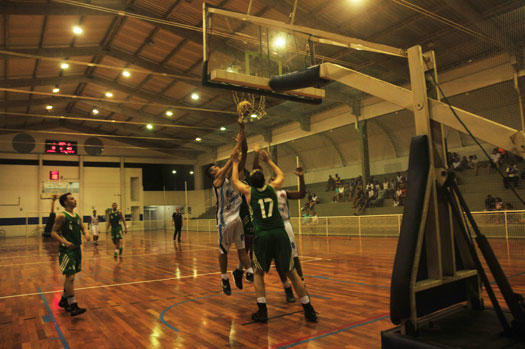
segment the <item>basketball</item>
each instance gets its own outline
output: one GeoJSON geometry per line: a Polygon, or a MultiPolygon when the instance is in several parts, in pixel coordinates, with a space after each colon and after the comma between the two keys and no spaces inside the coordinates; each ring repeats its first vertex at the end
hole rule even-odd
{"type": "Polygon", "coordinates": [[[243,122],[246,123],[250,114],[253,112],[253,108],[252,103],[246,100],[242,100],[237,106],[237,112],[239,116],[239,122],[243,122]]]}

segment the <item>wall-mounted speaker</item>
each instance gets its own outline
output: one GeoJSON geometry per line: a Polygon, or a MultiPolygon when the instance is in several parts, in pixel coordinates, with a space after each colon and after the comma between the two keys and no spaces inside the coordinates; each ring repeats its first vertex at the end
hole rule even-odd
{"type": "Polygon", "coordinates": [[[99,138],[95,137],[89,137],[84,143],[84,149],[87,154],[92,156],[96,156],[102,154],[103,150],[104,150],[103,143],[99,138]]]}
{"type": "Polygon", "coordinates": [[[30,153],[35,147],[35,139],[29,134],[25,133],[16,134],[12,141],[12,145],[15,150],[20,153],[30,153]]]}

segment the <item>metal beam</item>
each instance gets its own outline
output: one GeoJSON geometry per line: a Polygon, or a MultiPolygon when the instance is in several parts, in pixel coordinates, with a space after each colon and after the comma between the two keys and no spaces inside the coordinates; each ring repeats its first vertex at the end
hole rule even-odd
{"type": "Polygon", "coordinates": [[[348,166],[347,165],[347,163],[339,147],[335,141],[330,137],[328,137],[325,133],[321,133],[320,136],[335,149],[336,153],[338,156],[342,167],[348,166]]]}
{"type": "Polygon", "coordinates": [[[392,148],[394,157],[397,158],[399,153],[398,148],[394,141],[394,139],[388,130],[380,123],[379,119],[373,119],[371,120],[375,121],[375,125],[380,129],[390,143],[392,148]]]}
{"type": "MultiPolygon", "coordinates": [[[[28,3],[20,2],[2,1],[0,4],[0,13],[8,15],[41,15],[45,16],[50,15],[63,15],[72,16],[76,15],[81,16],[113,16],[109,13],[86,8],[67,5],[48,3],[28,3]]],[[[115,10],[124,11],[127,7],[127,1],[123,0],[115,0],[111,1],[106,1],[105,6],[115,10]]]]}

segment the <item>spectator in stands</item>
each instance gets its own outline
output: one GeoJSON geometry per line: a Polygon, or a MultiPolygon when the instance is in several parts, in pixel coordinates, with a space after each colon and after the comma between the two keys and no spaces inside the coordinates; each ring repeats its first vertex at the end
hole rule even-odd
{"type": "Polygon", "coordinates": [[[393,195],[393,190],[392,183],[390,182],[385,178],[382,185],[382,189],[384,190],[384,198],[391,198],[393,195]]]}
{"type": "Polygon", "coordinates": [[[312,224],[318,224],[319,221],[318,216],[316,212],[317,211],[313,211],[311,219],[312,224]]]}
{"type": "Polygon", "coordinates": [[[462,170],[461,165],[462,164],[460,159],[459,156],[457,157],[453,157],[452,168],[456,171],[460,171],[462,170]]]}
{"type": "Polygon", "coordinates": [[[460,168],[463,170],[465,170],[469,168],[469,163],[466,157],[467,156],[463,156],[460,162],[460,168]]]}
{"type": "Polygon", "coordinates": [[[362,187],[363,186],[357,186],[356,191],[355,197],[354,199],[353,206],[354,208],[358,207],[359,203],[361,202],[364,197],[364,193],[362,187]]]}
{"type": "Polygon", "coordinates": [[[491,155],[490,154],[491,161],[490,159],[490,164],[488,168],[488,172],[490,175],[491,168],[499,168],[500,166],[501,154],[499,153],[497,148],[494,148],[494,149],[491,155]]]}
{"type": "Polygon", "coordinates": [[[476,177],[478,174],[478,159],[476,155],[472,155],[470,156],[469,157],[469,168],[470,168],[474,169],[476,177]]]}
{"type": "Polygon", "coordinates": [[[319,203],[319,199],[315,193],[313,193],[309,202],[309,210],[312,210],[317,203],[319,203]]]}
{"type": "Polygon", "coordinates": [[[396,177],[397,182],[397,186],[398,185],[402,184],[404,180],[404,177],[402,176],[400,172],[399,171],[396,177]]]}
{"type": "Polygon", "coordinates": [[[355,181],[351,180],[345,185],[345,201],[351,202],[354,189],[353,185],[355,181]]]}
{"type": "Polygon", "coordinates": [[[385,190],[381,188],[376,192],[376,193],[375,197],[371,200],[370,201],[369,206],[372,207],[379,207],[383,206],[383,202],[385,197],[385,190]]]}
{"type": "Polygon", "coordinates": [[[495,202],[495,209],[496,211],[500,211],[503,210],[503,202],[501,198],[500,197],[496,197],[495,202]]]}
{"type": "Polygon", "coordinates": [[[307,209],[303,214],[303,225],[306,225],[310,223],[311,216],[309,211],[307,209]]]}
{"type": "Polygon", "coordinates": [[[340,185],[341,185],[341,179],[338,174],[335,174],[335,185],[336,187],[340,185]]]}
{"type": "Polygon", "coordinates": [[[512,163],[507,166],[507,167],[505,172],[506,176],[504,179],[504,185],[505,189],[509,189],[509,185],[512,184],[514,185],[514,188],[518,188],[519,182],[519,171],[516,165],[517,164],[512,163]]]}
{"type": "Polygon", "coordinates": [[[396,190],[395,195],[394,202],[394,206],[403,206],[404,204],[403,197],[404,199],[403,191],[401,187],[401,185],[399,185],[396,190]]]}
{"type": "Polygon", "coordinates": [[[335,180],[331,177],[333,176],[329,175],[327,186],[327,189],[324,191],[330,191],[335,190],[335,180]]]}
{"type": "Polygon", "coordinates": [[[342,182],[341,182],[339,186],[339,192],[337,196],[337,202],[344,202],[345,194],[345,188],[342,182]]]}
{"type": "Polygon", "coordinates": [[[495,209],[496,203],[495,198],[494,198],[489,194],[486,199],[485,202],[485,208],[487,211],[491,211],[495,209]]]}

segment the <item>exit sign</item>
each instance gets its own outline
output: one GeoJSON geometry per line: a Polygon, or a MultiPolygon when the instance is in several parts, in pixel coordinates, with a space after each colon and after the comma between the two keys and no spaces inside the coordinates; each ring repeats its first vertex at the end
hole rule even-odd
{"type": "Polygon", "coordinates": [[[59,171],[50,171],[50,180],[58,180],[60,179],[59,175],[59,171]]]}

